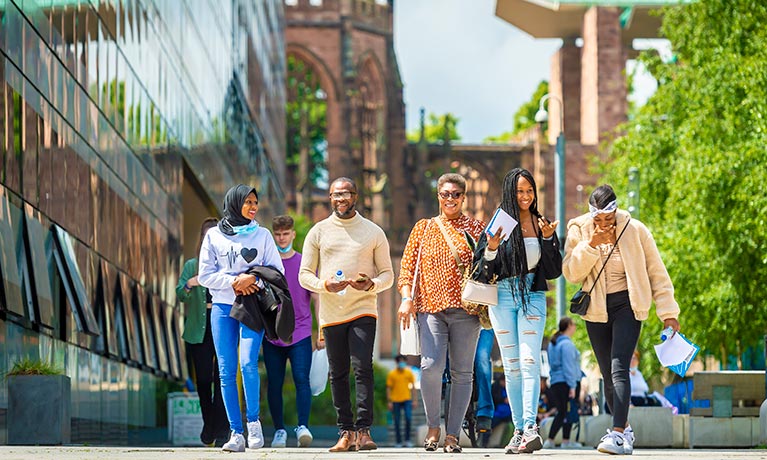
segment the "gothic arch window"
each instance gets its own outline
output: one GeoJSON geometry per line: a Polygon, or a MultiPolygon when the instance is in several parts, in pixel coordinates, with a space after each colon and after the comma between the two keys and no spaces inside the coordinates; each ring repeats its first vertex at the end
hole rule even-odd
{"type": "Polygon", "coordinates": [[[295,53],[289,53],[287,57],[287,105],[286,110],[287,124],[287,145],[288,191],[294,191],[295,196],[288,204],[300,214],[310,215],[314,195],[328,188],[328,172],[327,168],[328,156],[327,123],[328,92],[322,86],[319,73],[315,67],[295,53]]]}
{"type": "Polygon", "coordinates": [[[359,160],[362,166],[362,188],[359,206],[379,224],[384,224],[387,219],[387,214],[384,196],[384,190],[387,180],[385,151],[386,153],[386,116],[384,91],[381,70],[372,57],[368,56],[360,67],[357,80],[357,91],[353,100],[352,132],[356,140],[352,142],[353,150],[353,156],[359,160]]]}

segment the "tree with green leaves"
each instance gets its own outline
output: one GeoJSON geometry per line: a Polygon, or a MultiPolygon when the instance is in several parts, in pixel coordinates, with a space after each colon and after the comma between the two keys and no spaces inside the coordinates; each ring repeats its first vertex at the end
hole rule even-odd
{"type": "MultiPolygon", "coordinates": [[[[761,0],[707,0],[664,10],[662,34],[670,40],[675,56],[674,62],[664,62],[656,55],[646,52],[640,57],[659,83],[659,89],[636,114],[636,118],[621,128],[622,135],[615,140],[609,150],[609,161],[602,166],[604,182],[613,184],[625,205],[628,169],[634,165],[641,173],[641,218],[652,231],[675,286],[676,297],[681,307],[680,321],[683,333],[720,361],[723,367],[748,366],[739,359],[749,347],[760,347],[767,325],[767,311],[765,297],[767,282],[767,154],[767,65],[767,3],[761,0]]],[[[646,351],[658,341],[659,321],[647,321],[639,346],[646,351]]]]}
{"type": "MultiPolygon", "coordinates": [[[[426,142],[431,144],[458,141],[462,139],[457,130],[457,125],[460,119],[451,113],[446,113],[442,115],[438,115],[430,112],[424,125],[424,135],[426,142]]],[[[421,135],[421,129],[419,128],[412,130],[407,133],[407,141],[416,143],[420,141],[421,135]]]]}

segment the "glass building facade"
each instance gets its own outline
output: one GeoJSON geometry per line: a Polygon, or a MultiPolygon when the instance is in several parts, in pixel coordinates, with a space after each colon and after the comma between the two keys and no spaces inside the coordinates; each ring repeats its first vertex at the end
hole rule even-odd
{"type": "MultiPolygon", "coordinates": [[[[131,444],[138,429],[161,426],[165,418],[164,393],[171,382],[182,382],[188,375],[182,339],[183,312],[174,295],[183,255],[193,251],[201,218],[217,212],[226,190],[235,183],[253,184],[259,191],[261,220],[283,210],[285,73],[284,16],[281,0],[0,0],[0,374],[24,357],[48,361],[64,369],[72,383],[72,442],[131,444]]],[[[7,443],[7,384],[0,380],[0,443],[7,443]]]]}

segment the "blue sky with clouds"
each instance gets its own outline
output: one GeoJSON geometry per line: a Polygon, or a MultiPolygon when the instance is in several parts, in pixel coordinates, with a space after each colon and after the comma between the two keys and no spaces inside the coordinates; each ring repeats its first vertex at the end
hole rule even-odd
{"type": "MultiPolygon", "coordinates": [[[[404,86],[408,130],[418,128],[420,106],[437,114],[450,112],[459,117],[458,130],[463,142],[480,142],[486,137],[510,130],[513,124],[513,116],[521,104],[528,100],[540,81],[549,79],[551,55],[562,45],[559,39],[535,39],[495,16],[495,0],[396,0],[395,5],[394,34],[396,52],[404,86]]],[[[654,81],[644,74],[635,78],[636,94],[632,98],[642,103],[654,90],[654,81]]],[[[629,72],[633,63],[629,62],[629,72]]]]}

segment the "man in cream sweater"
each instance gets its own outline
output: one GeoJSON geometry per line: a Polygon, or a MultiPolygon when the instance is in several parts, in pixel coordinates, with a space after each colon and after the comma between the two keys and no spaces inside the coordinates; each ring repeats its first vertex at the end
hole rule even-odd
{"type": "Polygon", "coordinates": [[[370,433],[373,418],[374,388],[372,355],[376,332],[377,310],[377,293],[390,288],[394,280],[388,242],[382,229],[356,212],[357,187],[351,179],[342,177],[333,181],[330,187],[330,197],[333,213],[310,230],[304,242],[299,281],[304,288],[320,295],[319,325],[324,335],[329,363],[331,390],[340,430],[339,441],[329,451],[334,452],[377,449],[370,433]],[[357,418],[356,423],[352,416],[349,381],[350,361],[355,367],[357,418]],[[346,279],[338,280],[335,274],[340,270],[346,279]]]}

